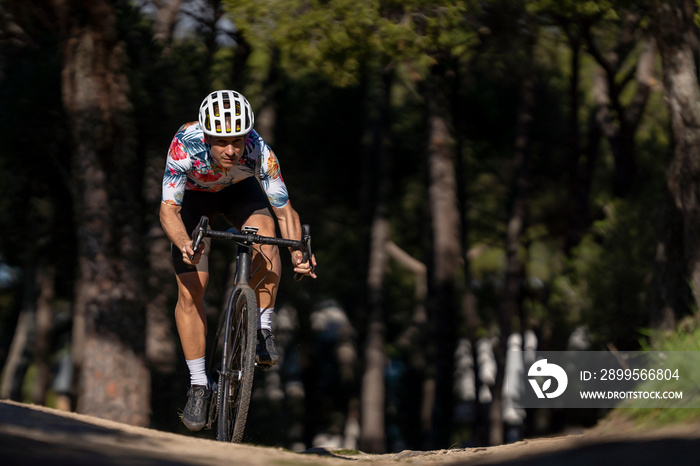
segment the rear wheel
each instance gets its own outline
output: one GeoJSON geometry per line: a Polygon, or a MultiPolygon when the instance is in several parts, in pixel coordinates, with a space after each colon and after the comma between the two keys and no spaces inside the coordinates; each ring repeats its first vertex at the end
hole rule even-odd
{"type": "Polygon", "coordinates": [[[242,440],[252,391],[255,363],[257,316],[258,309],[255,294],[248,286],[235,291],[229,302],[222,333],[223,341],[221,365],[219,376],[217,395],[218,410],[217,429],[217,440],[237,443],[242,440]]]}

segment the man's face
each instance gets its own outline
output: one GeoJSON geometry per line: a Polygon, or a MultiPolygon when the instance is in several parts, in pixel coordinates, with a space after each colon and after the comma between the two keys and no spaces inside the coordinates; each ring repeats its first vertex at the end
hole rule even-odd
{"type": "Polygon", "coordinates": [[[225,169],[230,168],[237,164],[244,151],[246,136],[229,137],[207,136],[208,142],[211,147],[211,152],[214,159],[218,166],[225,169]]]}

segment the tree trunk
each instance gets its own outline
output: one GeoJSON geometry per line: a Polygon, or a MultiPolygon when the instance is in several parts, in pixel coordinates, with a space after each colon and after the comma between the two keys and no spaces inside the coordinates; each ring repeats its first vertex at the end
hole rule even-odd
{"type": "Polygon", "coordinates": [[[32,388],[31,399],[33,403],[41,405],[45,404],[47,391],[51,381],[51,368],[50,361],[52,346],[53,309],[54,285],[55,270],[53,266],[40,264],[37,268],[36,282],[39,293],[36,304],[35,323],[34,363],[36,368],[36,379],[32,388]]]}
{"type": "Polygon", "coordinates": [[[427,279],[427,268],[424,263],[411,256],[397,245],[390,240],[385,246],[388,256],[402,267],[415,275],[415,296],[416,302],[410,326],[408,326],[399,339],[400,345],[411,346],[411,341],[415,340],[417,335],[421,333],[420,327],[424,326],[427,320],[427,315],[425,305],[428,290],[427,279]]]}
{"type": "MultiPolygon", "coordinates": [[[[149,221],[147,240],[149,273],[147,281],[146,324],[146,358],[150,367],[161,376],[169,375],[175,372],[178,352],[177,338],[174,332],[174,305],[171,301],[177,293],[171,257],[171,243],[164,233],[157,215],[149,217],[149,221]]],[[[146,168],[143,195],[151,211],[156,212],[160,204],[162,188],[161,180],[165,169],[165,157],[151,157],[146,168]]],[[[166,383],[172,383],[166,376],[166,383]]],[[[156,382],[154,378],[154,387],[156,382]]]]}
{"type": "Polygon", "coordinates": [[[491,414],[491,423],[490,444],[497,445],[504,441],[501,397],[505,371],[506,356],[508,339],[513,331],[522,331],[522,327],[525,323],[520,320],[522,309],[523,285],[526,279],[524,271],[524,265],[519,257],[519,252],[522,245],[522,236],[526,227],[526,196],[528,180],[526,154],[528,138],[527,133],[532,116],[531,111],[533,100],[532,78],[526,78],[522,86],[522,102],[518,117],[517,137],[515,147],[515,176],[513,190],[513,197],[510,215],[507,223],[506,238],[506,274],[503,301],[501,306],[500,327],[500,337],[496,357],[498,373],[494,390],[491,414]],[[517,319],[521,324],[514,330],[512,325],[517,319]]]}
{"type": "MultiPolygon", "coordinates": [[[[594,75],[592,93],[594,106],[591,110],[588,120],[588,135],[585,147],[575,154],[574,161],[571,166],[572,173],[571,192],[571,205],[568,215],[569,219],[565,247],[566,256],[570,256],[572,250],[580,243],[590,226],[592,219],[589,203],[594,173],[599,156],[599,148],[602,137],[601,124],[608,119],[609,111],[606,81],[601,70],[594,75]]],[[[579,113],[576,108],[574,112],[579,113]]]]}
{"type": "Polygon", "coordinates": [[[128,97],[129,86],[123,70],[127,57],[118,36],[116,15],[112,3],[103,1],[84,2],[74,0],[56,3],[63,39],[62,98],[69,120],[74,147],[75,212],[79,249],[79,264],[74,323],[74,357],[78,374],[78,412],[135,425],[149,425],[150,379],[145,363],[145,318],[138,275],[139,201],[140,168],[133,146],[134,131],[128,97]]]}
{"type": "Polygon", "coordinates": [[[428,292],[427,268],[424,263],[414,258],[390,240],[386,245],[388,256],[402,267],[415,275],[415,297],[416,303],[414,309],[411,323],[403,332],[397,342],[400,347],[408,348],[410,352],[410,365],[414,380],[422,380],[423,384],[420,390],[421,396],[420,406],[414,406],[418,411],[417,428],[421,430],[414,435],[425,440],[430,438],[432,419],[432,412],[435,401],[435,383],[434,374],[428,372],[429,362],[427,352],[415,348],[426,348],[430,334],[424,330],[428,319],[426,307],[426,301],[428,292]]]}
{"type": "Polygon", "coordinates": [[[385,145],[385,130],[389,107],[388,102],[391,80],[388,75],[384,75],[370,89],[372,105],[377,105],[376,117],[367,123],[370,125],[372,158],[378,162],[378,180],[377,195],[371,233],[367,285],[367,301],[369,317],[365,345],[365,367],[362,379],[361,396],[361,426],[360,449],[372,453],[384,453],[386,449],[385,418],[385,381],[386,357],[384,345],[384,318],[383,281],[388,262],[387,244],[390,238],[390,225],[387,217],[389,192],[391,188],[390,155],[385,145]]]}
{"type": "Polygon", "coordinates": [[[581,143],[579,118],[580,106],[580,55],[582,41],[579,33],[568,32],[570,46],[573,51],[571,61],[571,77],[569,81],[570,110],[569,119],[569,126],[571,145],[571,207],[568,215],[569,219],[565,246],[565,250],[568,256],[571,251],[582,239],[590,224],[590,218],[588,206],[593,175],[598,155],[599,143],[602,135],[599,122],[601,115],[608,116],[609,112],[607,89],[604,73],[600,72],[594,76],[593,91],[595,105],[591,112],[587,142],[584,149],[581,143]]]}
{"type": "Polygon", "coordinates": [[[690,313],[690,305],[693,299],[691,291],[686,280],[687,274],[686,262],[683,253],[683,215],[674,201],[670,192],[665,191],[660,198],[659,214],[656,229],[657,238],[654,262],[653,283],[650,301],[650,321],[653,328],[673,331],[679,318],[690,313]]]}
{"type": "MultiPolygon", "coordinates": [[[[615,169],[613,179],[613,191],[616,196],[625,197],[631,195],[636,175],[636,163],[634,138],[651,90],[653,79],[655,45],[653,40],[646,38],[635,68],[631,69],[623,79],[619,77],[627,67],[627,59],[641,40],[634,33],[639,30],[639,14],[623,11],[621,29],[614,48],[606,54],[599,49],[589,27],[582,29],[587,49],[600,66],[595,73],[592,92],[594,103],[588,122],[589,131],[586,146],[581,148],[578,142],[573,146],[576,150],[572,171],[572,205],[566,247],[567,255],[579,243],[592,221],[588,206],[593,173],[597,162],[600,139],[604,135],[609,142],[615,161],[615,169]],[[627,105],[623,105],[621,95],[623,89],[631,79],[635,79],[635,93],[627,105]]],[[[578,105],[572,105],[572,131],[578,132],[578,105]]],[[[572,82],[572,95],[578,95],[578,82],[572,82]]],[[[572,47],[580,47],[580,41],[572,42],[572,47]]],[[[575,141],[580,139],[577,135],[575,141]]]]}
{"type": "Polygon", "coordinates": [[[447,118],[449,106],[447,98],[444,94],[444,78],[439,70],[430,77],[428,88],[428,111],[429,133],[428,149],[430,210],[432,217],[433,251],[433,298],[431,302],[434,318],[433,326],[435,350],[435,399],[433,425],[433,439],[437,448],[448,448],[452,429],[454,352],[456,347],[456,330],[458,326],[459,306],[457,295],[457,284],[459,267],[463,264],[461,251],[459,213],[456,173],[456,156],[447,118]]]}
{"type": "Polygon", "coordinates": [[[583,30],[588,50],[602,68],[606,80],[607,102],[609,106],[608,117],[614,113],[618,118],[614,121],[610,118],[604,120],[598,120],[602,130],[609,142],[615,161],[615,169],[613,183],[613,193],[619,197],[627,197],[632,194],[637,168],[635,153],[634,137],[651,89],[655,50],[653,41],[647,40],[637,62],[637,66],[629,71],[627,76],[620,78],[621,73],[625,72],[626,60],[640,41],[635,33],[639,29],[639,24],[642,18],[638,12],[620,10],[621,28],[614,48],[608,53],[601,52],[591,33],[590,27],[583,30]],[[627,106],[623,105],[621,95],[625,86],[634,77],[636,81],[635,94],[627,106]]]}
{"type": "MultiPolygon", "coordinates": [[[[663,77],[665,96],[669,112],[673,142],[673,155],[667,174],[668,186],[677,208],[682,212],[683,222],[683,238],[682,245],[667,245],[682,247],[691,286],[696,306],[700,306],[700,185],[698,181],[700,177],[700,88],[698,84],[695,56],[697,40],[693,16],[696,12],[695,3],[691,0],[674,0],[666,2],[654,2],[655,34],[663,65],[663,77]]],[[[675,273],[669,280],[678,279],[675,273]]],[[[676,253],[668,256],[675,257],[676,253]]],[[[675,287],[669,286],[669,290],[675,287]]]]}
{"type": "Polygon", "coordinates": [[[22,387],[24,379],[30,360],[28,353],[28,347],[34,322],[34,310],[24,307],[20,313],[8,354],[7,358],[3,367],[2,376],[2,385],[0,385],[0,398],[18,401],[22,401],[22,387]]]}
{"type": "Polygon", "coordinates": [[[382,216],[378,216],[373,223],[368,281],[368,287],[370,316],[365,347],[365,368],[362,380],[361,398],[362,402],[361,415],[361,430],[360,449],[372,453],[384,453],[386,449],[385,428],[385,390],[384,377],[386,365],[386,358],[384,346],[384,335],[382,286],[388,260],[386,245],[389,238],[390,229],[388,220],[382,216]]]}
{"type": "MultiPolygon", "coordinates": [[[[502,396],[508,340],[513,331],[522,332],[525,322],[522,322],[522,301],[525,279],[525,266],[518,253],[523,245],[523,235],[526,229],[527,199],[528,188],[530,183],[528,169],[529,132],[533,118],[532,114],[534,103],[534,73],[531,68],[521,83],[521,100],[517,116],[514,150],[512,201],[507,225],[505,242],[506,258],[505,284],[500,313],[500,339],[495,353],[497,364],[497,374],[490,417],[491,423],[490,442],[493,446],[504,442],[504,436],[502,396]],[[515,329],[511,328],[516,320],[521,324],[515,329]]],[[[533,58],[534,44],[529,44],[528,57],[533,58]]]]}
{"type": "Polygon", "coordinates": [[[157,8],[156,20],[154,26],[154,32],[153,37],[155,41],[161,43],[166,49],[167,54],[171,46],[173,33],[176,26],[182,0],[154,0],[153,2],[157,8]]]}
{"type": "Polygon", "coordinates": [[[33,343],[35,334],[36,304],[35,291],[36,287],[35,278],[35,264],[31,258],[28,265],[23,268],[23,274],[27,277],[24,281],[23,286],[22,307],[18,319],[5,363],[3,367],[0,389],[0,398],[22,401],[22,388],[25,376],[33,356],[33,343]]]}

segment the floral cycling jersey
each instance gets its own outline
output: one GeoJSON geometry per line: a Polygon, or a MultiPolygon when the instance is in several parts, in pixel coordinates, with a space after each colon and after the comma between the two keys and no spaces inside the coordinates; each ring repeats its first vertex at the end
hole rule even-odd
{"type": "Polygon", "coordinates": [[[221,168],[215,163],[198,122],[191,122],[183,125],[176,134],[169,148],[166,167],[163,179],[162,202],[171,205],[182,205],[185,190],[193,190],[215,192],[252,176],[257,176],[273,208],[281,208],[289,202],[288,191],[281,175],[278,161],[274,153],[264,140],[256,131],[252,130],[247,134],[244,152],[236,166],[228,169],[221,168]]]}

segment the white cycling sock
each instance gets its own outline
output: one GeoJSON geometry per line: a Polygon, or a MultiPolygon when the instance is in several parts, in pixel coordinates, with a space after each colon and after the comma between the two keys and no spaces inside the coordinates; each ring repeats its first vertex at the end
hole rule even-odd
{"type": "Polygon", "coordinates": [[[190,373],[191,385],[200,385],[208,387],[208,379],[206,374],[205,363],[205,356],[197,359],[191,360],[186,360],[190,373]]]}
{"type": "Polygon", "coordinates": [[[272,316],[274,309],[272,308],[260,308],[258,316],[258,329],[262,329],[271,330],[271,326],[272,316]]]}

